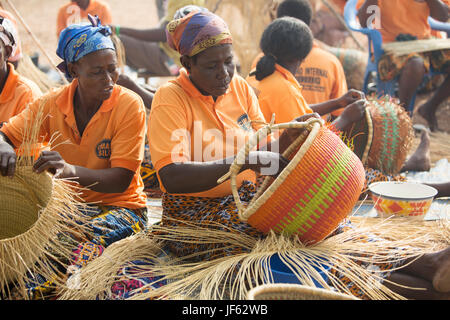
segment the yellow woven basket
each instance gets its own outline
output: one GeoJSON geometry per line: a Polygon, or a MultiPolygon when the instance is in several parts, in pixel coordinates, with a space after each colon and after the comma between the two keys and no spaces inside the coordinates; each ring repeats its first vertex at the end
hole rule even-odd
{"type": "Polygon", "coordinates": [[[0,285],[5,285],[16,280],[20,276],[30,269],[43,253],[43,247],[51,239],[54,234],[54,230],[52,229],[54,218],[50,217],[46,208],[52,197],[53,183],[52,177],[48,173],[38,174],[34,173],[31,167],[21,167],[17,166],[14,178],[0,176],[0,200],[1,204],[0,215],[0,285]]]}
{"type": "Polygon", "coordinates": [[[239,213],[239,218],[264,233],[272,231],[290,236],[295,235],[305,244],[311,244],[322,240],[336,229],[339,224],[351,212],[359,197],[364,186],[365,176],[363,165],[356,155],[346,146],[338,136],[325,127],[320,119],[310,119],[305,122],[296,122],[265,126],[256,133],[240,151],[230,168],[231,185],[233,194],[239,213]],[[249,153],[271,131],[288,128],[305,129],[283,155],[291,160],[287,167],[283,170],[275,180],[267,176],[253,199],[246,208],[240,201],[236,184],[236,177],[249,153]]]}

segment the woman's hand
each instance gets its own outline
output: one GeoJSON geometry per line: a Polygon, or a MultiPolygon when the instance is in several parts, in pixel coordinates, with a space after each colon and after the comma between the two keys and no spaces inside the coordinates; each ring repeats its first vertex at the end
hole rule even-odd
{"type": "Polygon", "coordinates": [[[33,171],[39,174],[45,171],[52,173],[56,178],[66,178],[75,176],[74,171],[74,167],[66,162],[65,161],[58,152],[54,151],[43,151],[40,156],[36,161],[33,166],[33,171]]]}
{"type": "Polygon", "coordinates": [[[363,92],[356,90],[352,89],[350,90],[342,96],[338,98],[338,106],[339,104],[340,108],[344,108],[350,105],[351,104],[356,102],[362,99],[365,99],[365,95],[363,92]]]}
{"type": "Polygon", "coordinates": [[[3,177],[4,176],[13,177],[15,172],[17,156],[13,148],[10,144],[3,140],[4,141],[0,141],[0,171],[3,177]]]}

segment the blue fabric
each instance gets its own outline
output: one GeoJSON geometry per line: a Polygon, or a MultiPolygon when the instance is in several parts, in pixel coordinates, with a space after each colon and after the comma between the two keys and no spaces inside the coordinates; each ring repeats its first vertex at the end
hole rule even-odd
{"type": "Polygon", "coordinates": [[[70,78],[67,68],[67,63],[75,62],[88,54],[99,50],[108,49],[116,50],[110,36],[112,33],[110,27],[106,26],[102,26],[100,21],[97,16],[95,18],[89,15],[90,24],[74,24],[69,26],[62,31],[59,37],[58,45],[56,53],[60,58],[64,60],[58,67],[70,78]]]}

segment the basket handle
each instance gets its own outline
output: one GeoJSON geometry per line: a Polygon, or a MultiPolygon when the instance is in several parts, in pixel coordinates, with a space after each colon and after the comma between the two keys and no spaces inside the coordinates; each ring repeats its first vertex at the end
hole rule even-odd
{"type": "MultiPolygon", "coordinates": [[[[301,129],[312,128],[317,122],[320,126],[324,125],[321,119],[311,118],[303,122],[293,122],[278,124],[270,123],[260,129],[252,136],[248,140],[243,148],[240,149],[230,167],[229,172],[219,179],[217,180],[218,184],[223,183],[226,179],[230,178],[230,182],[233,195],[240,217],[244,211],[246,209],[240,200],[237,187],[236,178],[251,150],[258,145],[261,140],[265,138],[275,130],[288,129],[294,128],[301,129]]],[[[293,147],[297,146],[300,140],[304,140],[304,136],[300,135],[283,154],[283,156],[292,151],[293,147]]]]}

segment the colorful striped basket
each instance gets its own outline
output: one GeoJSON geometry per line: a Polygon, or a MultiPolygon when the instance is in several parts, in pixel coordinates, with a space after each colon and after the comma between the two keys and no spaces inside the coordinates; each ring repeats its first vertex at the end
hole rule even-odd
{"type": "Polygon", "coordinates": [[[368,104],[364,120],[357,123],[345,134],[348,143],[353,145],[353,150],[362,161],[364,165],[390,175],[398,174],[403,166],[413,141],[413,132],[411,119],[403,107],[393,101],[388,95],[379,99],[372,97],[368,99],[368,104]]]}
{"type": "Polygon", "coordinates": [[[265,126],[256,133],[240,151],[230,168],[231,184],[234,198],[242,221],[246,221],[251,225],[264,233],[268,233],[272,230],[277,233],[290,236],[295,235],[305,244],[311,244],[322,240],[336,229],[340,222],[351,212],[361,193],[365,179],[364,169],[360,160],[343,142],[337,135],[324,126],[320,119],[310,119],[306,122],[296,122],[265,126]],[[282,155],[291,161],[276,179],[267,176],[252,200],[246,208],[240,201],[236,184],[236,177],[249,153],[267,134],[273,131],[288,128],[300,128],[304,129],[298,138],[282,155]]]}

